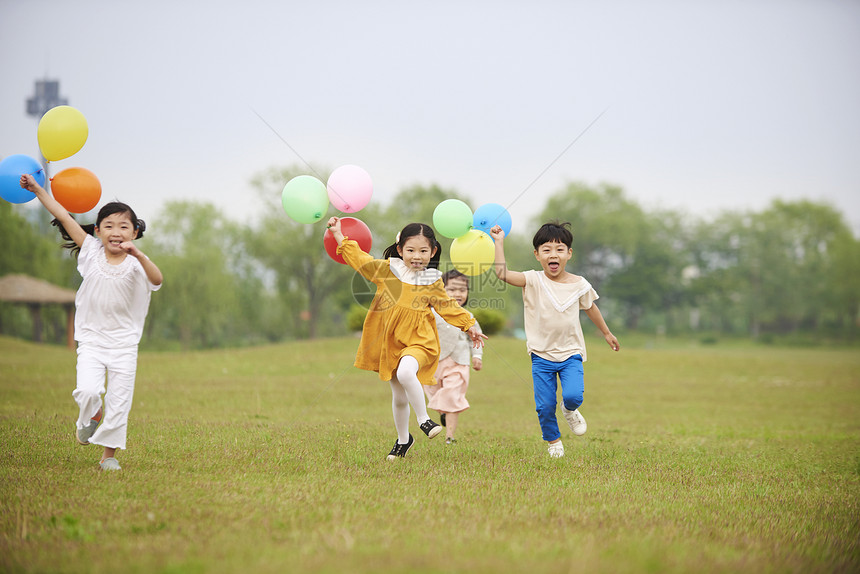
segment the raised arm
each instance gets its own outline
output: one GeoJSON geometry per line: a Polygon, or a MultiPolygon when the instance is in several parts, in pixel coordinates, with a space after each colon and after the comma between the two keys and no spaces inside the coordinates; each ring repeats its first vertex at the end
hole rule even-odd
{"type": "Polygon", "coordinates": [[[506,265],[503,242],[505,234],[501,227],[497,225],[489,231],[495,242],[495,260],[494,269],[497,276],[502,280],[511,285],[519,287],[525,287],[526,283],[525,275],[521,272],[509,270],[506,265]]]}
{"type": "Polygon", "coordinates": [[[78,246],[82,245],[87,234],[80,225],[62,205],[58,202],[41,186],[36,182],[32,175],[26,174],[21,176],[19,184],[23,188],[33,192],[46,209],[60,222],[70,237],[78,246]]]}
{"type": "Polygon", "coordinates": [[[602,333],[606,341],[613,350],[617,351],[620,349],[620,345],[616,337],[610,331],[599,309],[595,303],[589,308],[584,311],[589,318],[602,333]]]}
{"type": "Polygon", "coordinates": [[[338,245],[341,245],[344,238],[341,227],[340,218],[336,217],[331,217],[327,224],[327,228],[332,234],[336,241],[338,245]]]}
{"type": "Polygon", "coordinates": [[[344,236],[341,227],[341,220],[337,217],[331,217],[328,222],[327,227],[327,232],[331,233],[338,244],[337,253],[342,255],[345,262],[367,279],[371,281],[376,281],[378,273],[388,266],[387,260],[379,260],[374,258],[368,253],[361,250],[357,243],[344,236]]]}

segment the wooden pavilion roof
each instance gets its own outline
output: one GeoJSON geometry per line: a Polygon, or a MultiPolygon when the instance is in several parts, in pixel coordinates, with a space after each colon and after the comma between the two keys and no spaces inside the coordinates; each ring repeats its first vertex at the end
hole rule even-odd
{"type": "Polygon", "coordinates": [[[76,291],[60,287],[45,281],[21,274],[11,274],[0,277],[0,300],[19,303],[40,304],[56,303],[61,304],[74,304],[76,291]]]}

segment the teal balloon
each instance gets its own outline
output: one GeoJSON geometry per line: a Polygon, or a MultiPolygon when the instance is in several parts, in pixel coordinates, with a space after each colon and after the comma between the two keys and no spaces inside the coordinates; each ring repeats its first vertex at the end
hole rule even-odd
{"type": "Polygon", "coordinates": [[[299,223],[311,224],[320,221],[325,215],[329,206],[329,200],[325,184],[315,177],[307,175],[300,175],[290,180],[285,186],[282,193],[282,202],[283,208],[288,216],[299,223]]]}
{"type": "Polygon", "coordinates": [[[454,239],[461,236],[468,232],[472,227],[473,217],[472,212],[468,205],[461,200],[453,199],[449,199],[441,202],[434,211],[433,218],[433,223],[437,232],[446,237],[454,239]]]}
{"type": "Polygon", "coordinates": [[[20,187],[20,177],[25,174],[30,174],[40,186],[44,187],[46,180],[44,169],[38,161],[27,155],[15,154],[7,157],[0,161],[0,197],[11,203],[19,204],[28,202],[36,197],[34,193],[20,187]]]}

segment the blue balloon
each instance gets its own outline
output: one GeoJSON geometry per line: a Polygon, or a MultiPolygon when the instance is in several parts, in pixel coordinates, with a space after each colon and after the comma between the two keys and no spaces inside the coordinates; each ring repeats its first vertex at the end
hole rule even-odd
{"type": "Polygon", "coordinates": [[[480,206],[474,213],[473,220],[473,227],[490,235],[490,229],[496,225],[499,225],[507,237],[509,235],[512,227],[512,219],[509,213],[503,206],[494,203],[491,203],[480,206]]]}
{"type": "Polygon", "coordinates": [[[11,203],[25,203],[35,198],[35,194],[30,191],[20,187],[20,179],[23,174],[31,174],[40,186],[44,186],[46,181],[44,169],[38,161],[27,155],[15,154],[7,157],[0,161],[0,197],[11,203]]]}

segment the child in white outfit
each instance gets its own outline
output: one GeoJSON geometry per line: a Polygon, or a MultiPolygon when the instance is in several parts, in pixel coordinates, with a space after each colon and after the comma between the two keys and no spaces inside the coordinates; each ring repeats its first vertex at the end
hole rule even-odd
{"type": "Polygon", "coordinates": [[[20,182],[21,187],[32,191],[51,214],[73,254],[77,256],[77,268],[84,279],[76,295],[75,338],[78,342],[77,381],[73,396],[79,407],[75,437],[80,444],[97,444],[105,447],[100,466],[106,470],[121,470],[115,455],[117,449],[126,449],[127,422],[132,402],[136,371],[137,351],[149,305],[151,292],[160,289],[163,277],[158,267],[135,246],[133,240],[142,236],[145,225],[128,205],[117,202],[108,203],[99,211],[95,225],[83,227],[29,175],[23,175],[20,182]]]}
{"type": "MultiPolygon", "coordinates": [[[[437,384],[423,387],[428,399],[428,407],[441,413],[441,422],[446,428],[446,444],[452,444],[456,441],[454,437],[458,422],[459,414],[471,407],[465,397],[470,378],[470,365],[478,372],[482,367],[482,348],[476,348],[465,334],[456,327],[447,323],[439,314],[434,311],[440,343],[439,365],[435,374],[437,384]]],[[[459,305],[464,306],[468,298],[468,277],[456,270],[450,270],[442,276],[446,291],[459,305]]],[[[479,324],[475,320],[475,327],[481,332],[479,324]]]]}

